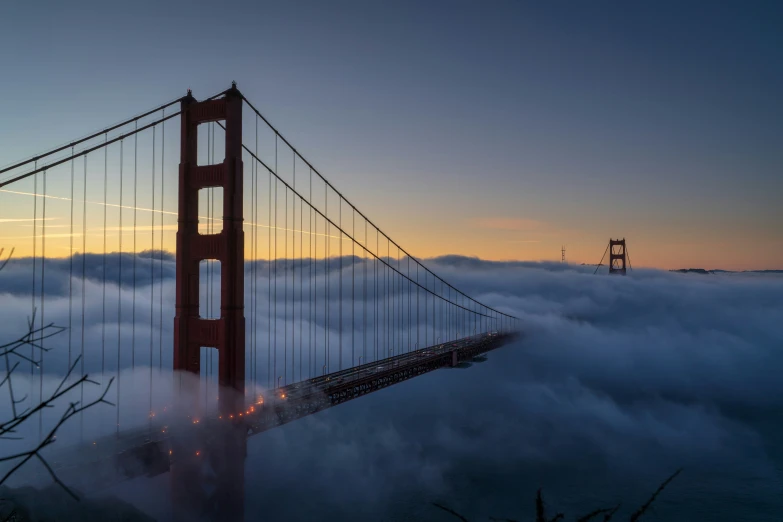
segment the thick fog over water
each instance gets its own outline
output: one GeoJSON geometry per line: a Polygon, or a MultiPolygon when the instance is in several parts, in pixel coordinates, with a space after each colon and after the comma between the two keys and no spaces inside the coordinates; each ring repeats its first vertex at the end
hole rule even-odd
{"type": "MultiPolygon", "coordinates": [[[[783,378],[783,276],[745,274],[695,275],[636,269],[626,277],[593,276],[593,268],[549,263],[491,262],[459,257],[445,257],[426,262],[437,274],[478,300],[519,317],[523,337],[466,369],[440,370],[251,438],[246,466],[248,520],[263,518],[271,520],[450,520],[430,502],[446,504],[473,520],[486,520],[488,516],[531,519],[535,492],[540,486],[549,505],[569,516],[622,502],[628,514],[643,502],[664,478],[680,467],[685,468],[660,498],[652,520],[779,520],[783,509],[783,378]]],[[[156,390],[167,387],[173,310],[173,263],[169,257],[162,260],[163,285],[150,296],[149,287],[137,286],[137,322],[133,327],[126,312],[118,329],[118,307],[133,309],[129,275],[122,273],[123,290],[118,293],[116,272],[107,274],[107,304],[104,310],[102,257],[87,257],[85,290],[85,356],[89,372],[117,372],[117,338],[125,348],[136,342],[132,372],[128,349],[119,358],[125,381],[138,383],[123,389],[122,401],[136,406],[138,418],[144,418],[148,407],[149,363],[152,359],[156,390]],[[160,298],[163,302],[162,335],[158,331],[160,298]]],[[[29,270],[24,259],[12,261],[0,275],[0,305],[7,320],[0,323],[2,339],[16,337],[31,309],[29,270]]],[[[69,259],[47,262],[46,322],[67,323],[71,293],[81,322],[81,277],[69,284],[69,259]]],[[[167,475],[150,480],[138,480],[110,490],[160,518],[167,517],[167,475]]],[[[67,363],[67,332],[46,357],[44,374],[67,363]]],[[[263,298],[258,304],[259,358],[265,365],[268,312],[263,298]]],[[[85,419],[89,430],[107,430],[114,426],[114,410],[102,406],[95,419],[85,419]]],[[[81,350],[81,323],[72,332],[72,350],[81,350]]],[[[140,258],[137,284],[150,280],[140,258]]],[[[267,284],[264,270],[260,270],[260,288],[267,284]]],[[[263,371],[257,375],[259,388],[265,385],[263,371]]]]}

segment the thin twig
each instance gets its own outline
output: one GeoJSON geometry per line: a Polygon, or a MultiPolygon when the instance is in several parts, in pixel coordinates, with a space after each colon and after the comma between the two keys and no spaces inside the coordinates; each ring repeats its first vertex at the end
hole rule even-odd
{"type": "MultiPolygon", "coordinates": [[[[609,514],[618,509],[619,505],[614,508],[600,508],[593,511],[584,515],[577,519],[577,522],[587,522],[594,518],[595,518],[602,514],[609,514]]],[[[606,518],[603,520],[607,520],[606,518]]]]}
{"type": "Polygon", "coordinates": [[[546,520],[545,509],[540,487],[537,492],[536,501],[536,522],[547,522],[546,520]]]}
{"type": "MultiPolygon", "coordinates": [[[[5,267],[8,263],[13,255],[15,248],[12,248],[11,251],[5,261],[0,266],[0,270],[4,269],[5,267]]],[[[0,255],[1,257],[4,250],[3,248],[0,248],[0,255]]]]}
{"type": "Polygon", "coordinates": [[[464,522],[469,522],[468,519],[451,509],[447,507],[437,503],[431,503],[436,507],[446,512],[463,521],[464,522]]]}
{"type": "Polygon", "coordinates": [[[633,514],[629,520],[629,522],[636,522],[650,507],[657,497],[668,485],[675,477],[681,473],[682,467],[676,471],[662,483],[643,506],[633,514]]]}

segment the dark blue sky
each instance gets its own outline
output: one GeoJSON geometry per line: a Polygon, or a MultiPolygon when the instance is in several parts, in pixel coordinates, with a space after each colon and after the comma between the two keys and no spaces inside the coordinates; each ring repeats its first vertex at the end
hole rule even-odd
{"type": "Polygon", "coordinates": [[[572,261],[596,262],[609,235],[630,238],[636,263],[666,267],[773,268],[783,262],[783,215],[779,201],[783,188],[783,5],[777,2],[738,2],[734,3],[658,2],[630,7],[620,2],[230,2],[138,2],[5,2],[0,9],[0,98],[2,102],[0,165],[43,150],[180,95],[189,87],[201,98],[226,88],[232,79],[339,189],[412,252],[422,256],[456,253],[503,259],[554,259],[565,242],[572,261]]]}

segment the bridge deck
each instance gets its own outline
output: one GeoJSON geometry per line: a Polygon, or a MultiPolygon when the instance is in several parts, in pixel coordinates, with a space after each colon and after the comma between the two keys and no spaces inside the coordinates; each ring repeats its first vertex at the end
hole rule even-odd
{"type": "MultiPolygon", "coordinates": [[[[466,362],[513,340],[517,334],[493,332],[436,345],[284,386],[268,391],[261,404],[257,402],[232,419],[206,419],[196,424],[187,423],[184,427],[165,429],[162,423],[121,433],[120,437],[108,436],[99,438],[76,447],[64,448],[48,461],[61,478],[70,484],[92,489],[97,485],[105,487],[122,480],[144,475],[153,476],[167,471],[177,458],[171,451],[171,438],[182,435],[191,439],[202,437],[208,433],[211,427],[233,423],[246,426],[248,437],[428,372],[466,362]]],[[[40,470],[31,473],[27,467],[16,478],[22,482],[32,482],[44,473],[40,470]]]]}

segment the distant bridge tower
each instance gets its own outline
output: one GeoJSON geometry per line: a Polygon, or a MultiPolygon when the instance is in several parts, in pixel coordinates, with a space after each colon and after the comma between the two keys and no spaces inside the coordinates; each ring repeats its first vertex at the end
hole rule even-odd
{"type": "Polygon", "coordinates": [[[626,263],[627,259],[626,250],[626,242],[624,238],[622,239],[614,240],[610,239],[609,244],[609,252],[610,256],[609,265],[609,274],[617,274],[626,275],[626,263]]]}
{"type": "Polygon", "coordinates": [[[563,245],[561,248],[561,262],[564,263],[565,263],[565,248],[563,245]]]}

